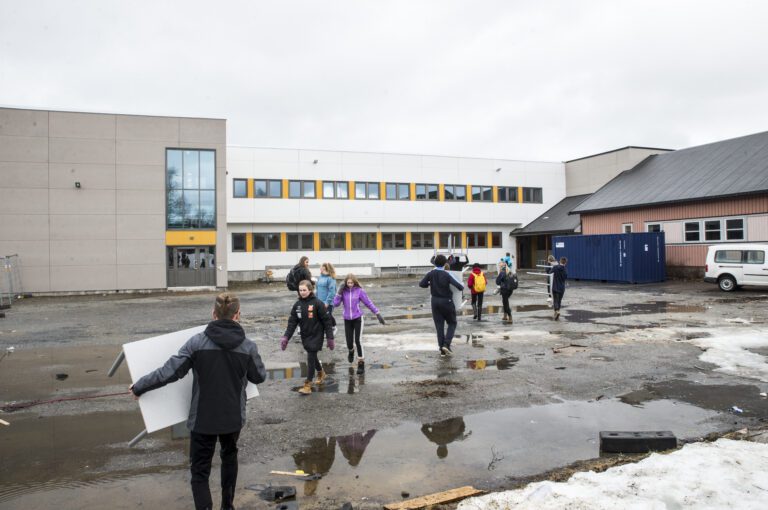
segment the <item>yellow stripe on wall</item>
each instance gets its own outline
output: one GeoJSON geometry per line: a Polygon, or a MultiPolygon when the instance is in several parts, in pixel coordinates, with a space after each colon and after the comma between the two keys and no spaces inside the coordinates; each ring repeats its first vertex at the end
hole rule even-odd
{"type": "Polygon", "coordinates": [[[287,251],[287,233],[285,232],[281,232],[280,235],[280,251],[284,252],[287,251]]]}
{"type": "Polygon", "coordinates": [[[412,247],[412,234],[410,231],[406,232],[405,245],[405,249],[409,251],[412,247]]]}
{"type": "Polygon", "coordinates": [[[289,195],[289,191],[288,186],[289,180],[287,179],[282,179],[282,197],[283,199],[287,199],[289,195]]]}
{"type": "Polygon", "coordinates": [[[355,200],[355,181],[349,181],[349,199],[351,200],[355,200]]]}
{"type": "Polygon", "coordinates": [[[323,197],[323,181],[321,180],[317,180],[316,183],[316,198],[318,199],[322,199],[323,197]]]}
{"type": "Polygon", "coordinates": [[[517,189],[517,198],[518,203],[523,203],[523,196],[522,189],[523,188],[519,187],[517,189]]]}
{"type": "Polygon", "coordinates": [[[383,243],[382,236],[382,232],[378,231],[376,234],[376,249],[381,252],[383,243]]]}
{"type": "Polygon", "coordinates": [[[438,197],[439,201],[445,201],[445,185],[443,184],[438,184],[438,197]]]}
{"type": "Polygon", "coordinates": [[[461,237],[461,246],[462,250],[466,250],[467,246],[465,245],[467,244],[466,237],[466,232],[463,231],[460,233],[461,237]]]}
{"type": "Polygon", "coordinates": [[[166,231],[166,246],[216,246],[216,231],[197,231],[187,230],[185,231],[166,231]]]}
{"type": "Polygon", "coordinates": [[[247,182],[247,198],[254,198],[254,179],[248,179],[247,182]]]}
{"type": "Polygon", "coordinates": [[[440,249],[440,236],[439,232],[434,232],[434,245],[436,249],[440,249]]]}
{"type": "Polygon", "coordinates": [[[320,251],[320,233],[318,232],[313,232],[313,239],[314,251],[320,251]]]}
{"type": "Polygon", "coordinates": [[[251,233],[246,233],[246,252],[252,252],[253,250],[253,234],[251,233]]]}
{"type": "Polygon", "coordinates": [[[496,186],[492,186],[492,200],[494,203],[498,203],[498,187],[496,186]]]}
{"type": "Polygon", "coordinates": [[[472,186],[470,185],[466,185],[466,190],[467,202],[472,202],[472,186]]]}
{"type": "Polygon", "coordinates": [[[352,247],[352,233],[350,232],[346,232],[345,235],[346,238],[345,243],[345,250],[347,251],[351,251],[352,247]]]}
{"type": "Polygon", "coordinates": [[[492,236],[493,232],[492,231],[488,231],[487,234],[487,238],[486,247],[488,248],[492,248],[492,236]]]}
{"type": "Polygon", "coordinates": [[[380,182],[380,200],[386,200],[386,182],[380,182]]]}
{"type": "Polygon", "coordinates": [[[410,199],[411,201],[415,201],[416,197],[416,184],[414,183],[409,183],[410,191],[410,199]]]}

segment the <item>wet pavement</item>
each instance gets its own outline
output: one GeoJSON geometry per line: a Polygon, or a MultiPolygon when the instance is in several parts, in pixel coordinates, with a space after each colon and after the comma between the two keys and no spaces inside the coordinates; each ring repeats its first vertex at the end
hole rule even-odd
{"type": "MultiPolygon", "coordinates": [[[[653,285],[617,285],[574,282],[567,291],[561,320],[553,322],[551,311],[533,283],[524,281],[513,297],[513,324],[500,322],[500,297],[487,294],[482,322],[473,321],[468,307],[460,317],[451,358],[438,356],[427,294],[411,279],[363,283],[389,323],[382,327],[368,316],[365,324],[366,372],[360,375],[347,361],[342,330],[335,350],[320,353],[330,378],[311,397],[296,395],[306,375],[306,357],[296,341],[283,353],[277,346],[293,296],[279,285],[241,288],[245,332],[256,341],[268,367],[268,379],[260,388],[261,396],[248,403],[248,423],[241,436],[237,508],[275,508],[245,485],[296,485],[301,508],[338,508],[348,500],[357,508],[378,508],[385,503],[469,484],[488,490],[505,488],[512,480],[598,456],[599,430],[671,430],[684,442],[736,428],[764,424],[768,418],[767,381],[727,374],[698,359],[703,350],[692,342],[721,330],[761,330],[768,315],[768,295],[746,291],[726,295],[705,284],[673,282],[653,285]],[[318,480],[305,482],[268,474],[273,470],[297,470],[324,475],[318,480]]],[[[213,293],[30,298],[16,302],[0,323],[0,409],[27,403],[27,407],[0,415],[10,426],[0,426],[0,508],[189,508],[186,431],[181,427],[158,431],[130,449],[126,443],[144,427],[135,402],[124,392],[131,381],[123,365],[111,379],[106,374],[123,343],[198,325],[209,317],[213,293]]],[[[216,499],[218,480],[216,459],[211,484],[216,499]]],[[[754,346],[749,352],[766,357],[767,346],[754,346]]]]}

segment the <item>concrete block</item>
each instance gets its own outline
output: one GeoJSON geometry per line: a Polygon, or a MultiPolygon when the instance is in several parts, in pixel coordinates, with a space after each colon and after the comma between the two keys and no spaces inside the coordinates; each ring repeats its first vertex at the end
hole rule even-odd
{"type": "Polygon", "coordinates": [[[148,165],[161,166],[165,169],[166,155],[166,148],[173,147],[178,144],[162,141],[146,141],[122,140],[117,141],[116,163],[122,165],[148,165]]]}
{"type": "Polygon", "coordinates": [[[180,118],[180,142],[194,142],[206,144],[226,144],[226,120],[220,119],[180,118]]]}
{"type": "Polygon", "coordinates": [[[50,148],[50,163],[81,163],[104,164],[114,164],[116,156],[115,139],[90,139],[68,138],[50,138],[49,144],[50,148]]]}
{"type": "Polygon", "coordinates": [[[164,242],[165,238],[165,218],[164,214],[118,214],[116,217],[116,236],[118,240],[127,239],[143,239],[160,240],[164,242]]]}
{"type": "Polygon", "coordinates": [[[116,180],[115,175],[115,164],[66,163],[50,163],[50,188],[75,189],[75,183],[79,182],[82,190],[95,189],[115,189],[116,180]]]}
{"type": "Polygon", "coordinates": [[[117,264],[120,265],[162,264],[165,259],[166,253],[166,249],[164,239],[152,240],[141,239],[137,240],[117,240],[117,264]]]}
{"type": "Polygon", "coordinates": [[[113,215],[79,214],[69,214],[65,215],[50,215],[50,240],[114,240],[116,236],[116,232],[115,219],[113,215]]]}
{"type": "Polygon", "coordinates": [[[671,431],[600,431],[599,435],[600,441],[600,451],[608,453],[643,453],[651,451],[661,451],[677,448],[677,439],[671,431]]]}
{"type": "Polygon", "coordinates": [[[8,136],[4,136],[0,135],[0,161],[9,162],[42,162],[47,163],[49,156],[49,149],[48,138],[40,137],[8,136]]]}
{"type": "Polygon", "coordinates": [[[47,240],[49,237],[49,216],[46,214],[22,214],[18,215],[10,214],[0,215],[0,240],[17,241],[47,240]]]}
{"type": "Polygon", "coordinates": [[[7,214],[47,214],[49,210],[48,190],[37,188],[4,188],[0,187],[0,215],[7,214]]]}
{"type": "Polygon", "coordinates": [[[117,265],[117,288],[122,289],[163,289],[167,288],[167,276],[165,264],[137,264],[125,265],[117,265]]]}
{"type": "Polygon", "coordinates": [[[121,189],[116,191],[116,210],[118,214],[126,214],[137,213],[146,214],[153,213],[158,214],[160,213],[165,214],[165,192],[161,190],[127,190],[121,189]]]}
{"type": "Polygon", "coordinates": [[[115,265],[106,265],[102,266],[90,265],[83,266],[67,266],[51,267],[50,288],[51,292],[82,291],[86,291],[103,290],[108,291],[117,289],[117,281],[116,277],[117,273],[115,265]]]}
{"type": "Polygon", "coordinates": [[[104,266],[116,264],[116,240],[90,240],[82,239],[80,240],[52,240],[50,244],[50,249],[52,273],[56,273],[60,267],[67,266],[104,266]]]}
{"type": "Polygon", "coordinates": [[[116,119],[117,126],[117,138],[121,140],[132,140],[179,142],[179,119],[175,118],[144,116],[118,115],[116,119]]]}
{"type": "Polygon", "coordinates": [[[48,188],[48,166],[46,163],[26,162],[0,162],[0,187],[7,188],[48,188]]]}
{"type": "Polygon", "coordinates": [[[0,135],[40,137],[48,137],[48,111],[24,110],[20,109],[0,108],[0,135]]]}
{"type": "Polygon", "coordinates": [[[51,189],[49,193],[50,199],[50,214],[105,214],[110,215],[115,213],[115,190],[83,189],[85,188],[77,189],[73,187],[72,189],[51,189]]]}
{"type": "Polygon", "coordinates": [[[123,165],[121,164],[116,166],[116,185],[117,189],[147,190],[158,190],[165,191],[165,167],[162,165],[123,165]]]}
{"type": "Polygon", "coordinates": [[[106,114],[71,112],[49,112],[49,136],[52,138],[71,138],[101,140],[114,140],[116,132],[116,122],[115,115],[106,114]]]}

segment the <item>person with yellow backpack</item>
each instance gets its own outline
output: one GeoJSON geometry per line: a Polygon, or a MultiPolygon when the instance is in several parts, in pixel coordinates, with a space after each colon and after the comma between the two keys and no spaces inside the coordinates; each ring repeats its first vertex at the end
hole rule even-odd
{"type": "Polygon", "coordinates": [[[472,270],[467,282],[471,292],[471,301],[473,309],[473,320],[481,321],[484,293],[486,289],[487,282],[485,274],[482,271],[479,263],[474,263],[472,270]]]}

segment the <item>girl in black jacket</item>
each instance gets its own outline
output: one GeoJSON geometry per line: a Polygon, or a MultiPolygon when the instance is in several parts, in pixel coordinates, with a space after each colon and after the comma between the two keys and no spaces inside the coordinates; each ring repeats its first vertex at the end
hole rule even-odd
{"type": "Polygon", "coordinates": [[[299,283],[298,290],[300,298],[292,307],[287,328],[280,341],[281,350],[285,350],[291,337],[294,333],[297,326],[300,326],[300,334],[303,346],[307,354],[307,364],[308,368],[307,377],[303,386],[298,392],[302,395],[312,394],[312,381],[317,369],[317,378],[314,384],[319,385],[325,380],[326,374],[318,357],[318,352],[322,349],[324,336],[327,340],[329,349],[333,350],[335,346],[331,316],[327,311],[326,305],[314,295],[312,281],[304,280],[299,283]]]}
{"type": "Polygon", "coordinates": [[[503,321],[512,323],[512,314],[509,301],[513,291],[517,286],[517,277],[507,265],[505,262],[500,262],[500,267],[498,275],[496,279],[496,283],[499,288],[502,299],[503,311],[503,321]]]}

